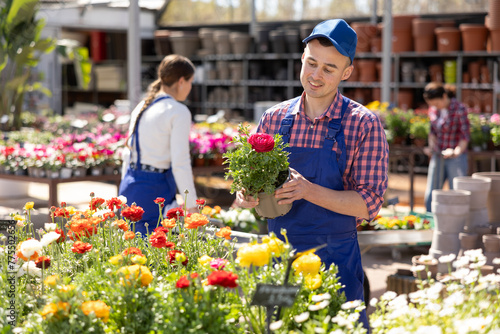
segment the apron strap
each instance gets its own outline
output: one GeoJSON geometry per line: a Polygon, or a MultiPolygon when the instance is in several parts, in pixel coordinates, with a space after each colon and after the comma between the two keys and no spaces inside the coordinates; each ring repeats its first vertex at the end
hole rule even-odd
{"type": "Polygon", "coordinates": [[[292,113],[296,106],[298,101],[300,100],[300,96],[299,96],[295,98],[294,98],[290,104],[286,113],[285,118],[281,119],[281,124],[278,132],[281,136],[283,140],[283,144],[288,144],[290,141],[290,134],[292,131],[293,122],[295,115],[293,114],[292,113]]]}
{"type": "Polygon", "coordinates": [[[342,176],[345,170],[347,157],[346,156],[346,149],[344,132],[342,130],[342,120],[346,111],[350,101],[347,97],[343,96],[343,101],[341,110],[341,114],[340,118],[335,118],[330,120],[328,124],[328,131],[325,137],[323,148],[330,152],[333,150],[333,146],[335,142],[338,142],[338,147],[341,153],[338,159],[339,167],[342,176]]]}
{"type": "Polygon", "coordinates": [[[140,116],[149,108],[155,103],[164,99],[172,98],[169,96],[162,96],[157,98],[141,113],[136,121],[137,125],[133,134],[132,137],[131,147],[134,147],[134,142],[136,142],[135,146],[137,151],[137,160],[135,164],[135,168],[139,170],[141,170],[141,158],[139,140],[139,133],[138,135],[139,130],[139,126],[140,116]]]}

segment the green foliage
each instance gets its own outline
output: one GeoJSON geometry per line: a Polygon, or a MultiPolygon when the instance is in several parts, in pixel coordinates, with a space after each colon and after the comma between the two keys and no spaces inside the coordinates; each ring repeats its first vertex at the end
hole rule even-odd
{"type": "Polygon", "coordinates": [[[430,123],[428,118],[424,117],[416,116],[410,120],[410,124],[409,131],[411,138],[427,139],[429,135],[430,129],[430,123]]]}
{"type": "Polygon", "coordinates": [[[277,186],[283,183],[288,175],[288,167],[289,169],[288,156],[289,152],[282,150],[289,145],[284,145],[280,134],[274,134],[274,140],[275,144],[274,149],[268,152],[256,152],[248,142],[249,134],[248,126],[240,125],[238,129],[240,135],[234,136],[232,143],[236,144],[236,149],[223,155],[229,165],[225,176],[227,180],[230,176],[233,180],[231,187],[231,193],[242,190],[249,196],[256,196],[258,193],[263,192],[270,194],[274,192],[277,186]]]}
{"type": "Polygon", "coordinates": [[[29,83],[32,68],[37,66],[42,54],[52,52],[55,45],[53,40],[49,38],[45,39],[41,38],[41,32],[45,24],[44,20],[37,20],[36,16],[38,9],[39,0],[10,0],[0,7],[0,116],[9,115],[8,128],[18,129],[21,125],[20,116],[23,110],[24,92],[37,90],[45,94],[51,94],[38,83],[29,83]]]}
{"type": "Polygon", "coordinates": [[[468,117],[470,125],[470,145],[473,147],[479,147],[485,150],[487,144],[490,139],[490,127],[486,119],[483,115],[474,114],[470,113],[468,117]]]}

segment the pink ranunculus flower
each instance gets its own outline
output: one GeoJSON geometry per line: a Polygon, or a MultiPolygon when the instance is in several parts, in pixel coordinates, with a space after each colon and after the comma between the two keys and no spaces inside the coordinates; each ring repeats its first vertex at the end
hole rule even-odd
{"type": "Polygon", "coordinates": [[[257,152],[262,153],[272,151],[274,147],[275,143],[273,138],[271,135],[263,133],[256,133],[251,135],[248,139],[248,143],[250,143],[253,149],[257,152]]]}
{"type": "Polygon", "coordinates": [[[490,122],[497,125],[500,125],[500,114],[497,113],[493,114],[490,118],[490,122]]]}
{"type": "Polygon", "coordinates": [[[228,262],[228,260],[219,258],[210,261],[210,267],[214,269],[220,270],[224,269],[224,268],[228,262]]]}

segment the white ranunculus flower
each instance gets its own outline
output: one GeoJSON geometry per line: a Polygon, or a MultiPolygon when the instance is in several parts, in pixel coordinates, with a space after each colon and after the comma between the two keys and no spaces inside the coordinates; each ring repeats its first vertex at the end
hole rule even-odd
{"type": "Polygon", "coordinates": [[[341,305],[341,308],[345,310],[352,309],[354,309],[362,304],[362,301],[360,300],[356,300],[352,301],[349,301],[341,305]]]}
{"type": "Polygon", "coordinates": [[[92,216],[95,217],[103,217],[104,215],[104,214],[112,212],[114,212],[110,210],[106,208],[107,209],[103,209],[95,212],[92,216]]]}
{"type": "Polygon", "coordinates": [[[44,225],[44,229],[48,232],[55,231],[57,227],[57,224],[55,223],[45,223],[44,225]]]}
{"type": "Polygon", "coordinates": [[[55,241],[61,236],[59,233],[55,232],[50,232],[42,236],[41,241],[40,241],[44,248],[50,244],[55,241]]]}
{"type": "Polygon", "coordinates": [[[127,198],[125,196],[121,195],[117,197],[122,203],[122,204],[126,204],[127,202],[127,198]]]}
{"type": "Polygon", "coordinates": [[[27,275],[41,277],[42,273],[40,268],[37,268],[35,262],[33,261],[29,261],[24,263],[17,273],[17,277],[23,276],[25,274],[29,274],[27,275]]]}
{"type": "Polygon", "coordinates": [[[39,251],[42,249],[43,245],[38,240],[34,239],[30,239],[23,242],[22,243],[20,247],[20,251],[25,258],[30,258],[34,253],[39,251]]]}
{"type": "Polygon", "coordinates": [[[250,210],[246,209],[240,212],[237,219],[240,221],[250,222],[254,222],[256,221],[255,217],[251,212],[250,210]]]}

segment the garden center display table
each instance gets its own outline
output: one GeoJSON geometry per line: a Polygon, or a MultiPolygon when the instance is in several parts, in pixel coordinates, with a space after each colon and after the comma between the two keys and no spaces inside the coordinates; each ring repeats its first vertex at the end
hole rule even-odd
{"type": "Polygon", "coordinates": [[[108,182],[117,185],[117,191],[120,184],[121,178],[121,174],[113,174],[91,175],[78,177],[62,178],[58,178],[36,177],[24,175],[0,174],[0,179],[10,180],[14,181],[27,182],[44,183],[49,186],[49,192],[48,207],[56,206],[55,207],[60,205],[58,198],[58,186],[60,183],[79,182],[85,181],[102,182],[108,182]]]}

